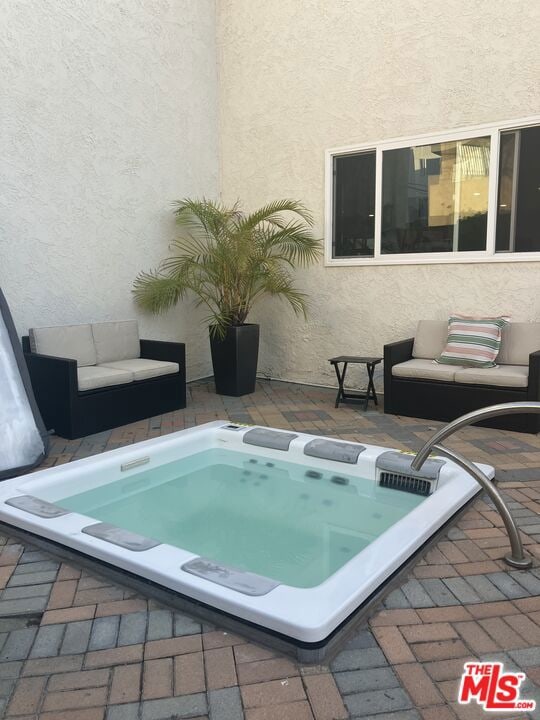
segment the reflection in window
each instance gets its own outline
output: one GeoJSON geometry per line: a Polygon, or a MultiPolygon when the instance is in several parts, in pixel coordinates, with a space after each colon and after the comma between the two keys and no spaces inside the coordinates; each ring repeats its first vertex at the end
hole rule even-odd
{"type": "Polygon", "coordinates": [[[375,183],[375,151],[352,155],[334,156],[334,180],[333,257],[356,257],[363,256],[372,257],[374,253],[375,183]]]}
{"type": "Polygon", "coordinates": [[[540,126],[536,126],[502,133],[500,143],[499,180],[496,239],[496,252],[523,252],[540,251],[540,126]]]}
{"type": "Polygon", "coordinates": [[[383,151],[381,253],[386,254],[467,251],[482,251],[486,247],[490,146],[489,136],[461,141],[445,142],[421,146],[383,151]]]}

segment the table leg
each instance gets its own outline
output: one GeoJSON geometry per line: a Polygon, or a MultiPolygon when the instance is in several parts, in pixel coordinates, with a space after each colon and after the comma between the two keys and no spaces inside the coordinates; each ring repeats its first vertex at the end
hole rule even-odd
{"type": "Polygon", "coordinates": [[[378,405],[378,401],[374,384],[374,374],[375,364],[371,363],[367,363],[368,379],[368,384],[366,396],[365,410],[367,410],[369,399],[372,398],[376,406],[378,405]]]}
{"type": "Polygon", "coordinates": [[[340,372],[339,363],[335,362],[337,363],[333,363],[335,370],[338,382],[338,392],[336,398],[335,404],[335,408],[338,408],[340,400],[344,399],[344,384],[347,367],[348,363],[345,361],[342,372],[340,372]]]}

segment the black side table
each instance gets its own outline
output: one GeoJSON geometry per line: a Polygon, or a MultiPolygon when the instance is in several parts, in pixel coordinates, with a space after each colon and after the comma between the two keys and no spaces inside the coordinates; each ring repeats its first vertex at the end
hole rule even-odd
{"type": "Polygon", "coordinates": [[[374,401],[375,405],[378,405],[377,397],[373,380],[375,366],[382,361],[382,357],[346,356],[339,356],[328,360],[334,367],[338,382],[339,387],[334,407],[338,408],[340,402],[359,401],[364,401],[364,411],[367,409],[370,398],[374,401]],[[365,364],[368,372],[368,384],[366,393],[354,391],[345,391],[344,385],[347,368],[349,363],[354,364],[354,363],[365,364]],[[343,365],[342,370],[339,364],[343,365]]]}

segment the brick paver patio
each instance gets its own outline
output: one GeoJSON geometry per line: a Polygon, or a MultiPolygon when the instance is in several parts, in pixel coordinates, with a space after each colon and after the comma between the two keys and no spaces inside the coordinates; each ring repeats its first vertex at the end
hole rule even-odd
{"type": "MultiPolygon", "coordinates": [[[[508,545],[499,517],[482,498],[415,567],[409,576],[328,666],[303,667],[279,654],[165,607],[103,578],[8,537],[0,540],[0,713],[13,720],[159,720],[172,717],[222,720],[340,720],[348,717],[383,720],[514,719],[514,714],[485,713],[477,706],[458,706],[457,687],[464,661],[475,658],[502,659],[509,668],[522,668],[529,676],[521,697],[540,699],[540,518],[540,437],[470,427],[448,443],[472,460],[492,463],[536,563],[531,571],[510,571],[501,559],[508,545]]],[[[238,399],[215,396],[211,383],[191,384],[188,409],[76,441],[55,438],[47,465],[59,464],[214,419],[269,425],[414,450],[431,434],[436,422],[386,416],[372,410],[365,414],[352,406],[332,407],[336,391],[274,382],[259,382],[256,394],[238,399]]]]}

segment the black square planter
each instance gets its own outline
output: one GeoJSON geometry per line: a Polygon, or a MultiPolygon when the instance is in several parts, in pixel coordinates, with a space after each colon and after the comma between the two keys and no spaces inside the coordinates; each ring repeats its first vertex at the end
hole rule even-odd
{"type": "Polygon", "coordinates": [[[246,324],[245,325],[229,327],[224,338],[210,335],[211,352],[216,390],[218,394],[233,396],[240,396],[253,393],[255,389],[259,343],[259,324],[246,324]]]}

